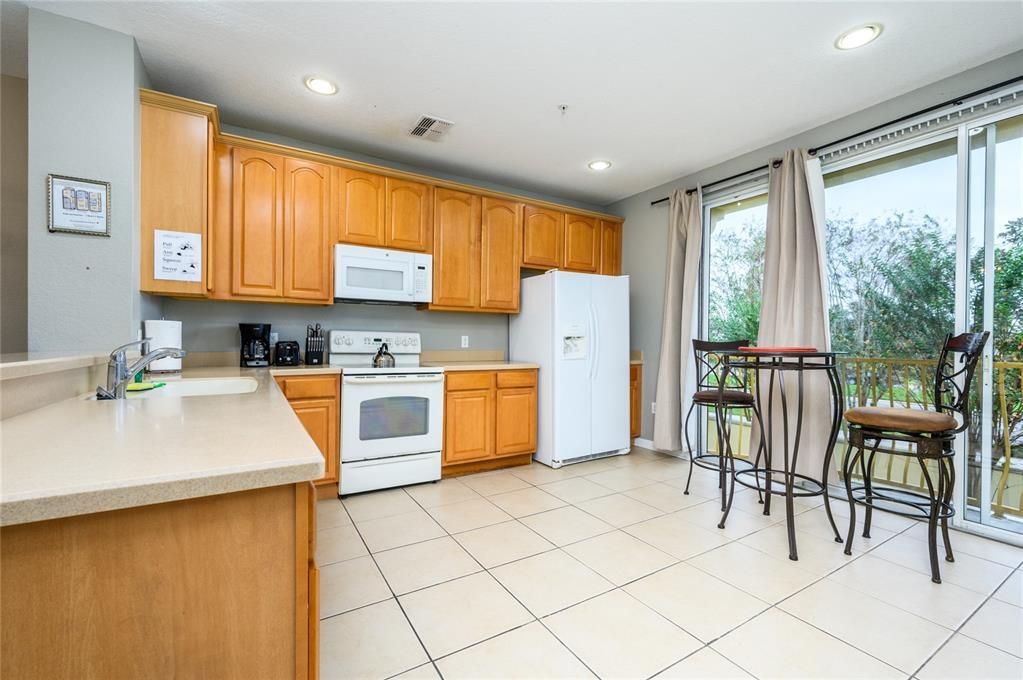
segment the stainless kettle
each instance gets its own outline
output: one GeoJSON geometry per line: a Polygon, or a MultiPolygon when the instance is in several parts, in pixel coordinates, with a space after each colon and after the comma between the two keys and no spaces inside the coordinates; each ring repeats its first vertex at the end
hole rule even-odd
{"type": "Polygon", "coordinates": [[[374,356],[372,362],[372,368],[391,368],[395,367],[395,357],[389,352],[387,343],[382,343],[376,354],[374,356]]]}

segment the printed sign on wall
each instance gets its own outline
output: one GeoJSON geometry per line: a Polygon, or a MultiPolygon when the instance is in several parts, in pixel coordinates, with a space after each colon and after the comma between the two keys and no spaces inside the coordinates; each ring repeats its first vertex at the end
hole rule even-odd
{"type": "Polygon", "coordinates": [[[194,282],[201,282],[202,272],[201,243],[202,235],[197,233],[162,230],[156,229],[154,233],[154,279],[194,282]]]}
{"type": "Polygon", "coordinates": [[[108,182],[96,181],[80,178],[49,174],[47,178],[48,202],[48,228],[50,232],[61,232],[105,236],[109,236],[110,214],[110,186],[108,182]]]}

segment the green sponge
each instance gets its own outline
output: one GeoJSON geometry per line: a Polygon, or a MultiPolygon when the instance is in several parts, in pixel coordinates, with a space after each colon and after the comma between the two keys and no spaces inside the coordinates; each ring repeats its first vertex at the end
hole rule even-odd
{"type": "Polygon", "coordinates": [[[164,386],[167,383],[161,382],[140,382],[136,383],[129,383],[126,387],[126,391],[131,392],[138,392],[147,391],[164,386]]]}

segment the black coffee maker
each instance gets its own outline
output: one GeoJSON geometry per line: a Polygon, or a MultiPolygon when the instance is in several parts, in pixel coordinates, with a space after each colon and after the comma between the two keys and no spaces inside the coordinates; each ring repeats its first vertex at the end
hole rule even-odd
{"type": "Polygon", "coordinates": [[[267,367],[270,363],[270,338],[271,324],[265,323],[240,323],[239,327],[241,339],[240,366],[245,367],[267,367]]]}

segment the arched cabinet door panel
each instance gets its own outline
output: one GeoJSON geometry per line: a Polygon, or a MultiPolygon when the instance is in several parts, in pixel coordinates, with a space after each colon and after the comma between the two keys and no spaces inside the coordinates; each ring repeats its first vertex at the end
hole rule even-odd
{"type": "Polygon", "coordinates": [[[285,162],[284,217],[284,295],[290,298],[328,301],[332,300],[331,268],[332,257],[329,214],[330,190],[330,166],[288,157],[285,162]]]}
{"type": "Polygon", "coordinates": [[[433,304],[441,307],[473,309],[479,307],[480,221],[481,202],[479,195],[437,187],[434,198],[433,299],[433,304]]]}
{"type": "Polygon", "coordinates": [[[233,151],[232,214],[232,293],[241,296],[279,297],[283,292],[283,221],[284,159],[280,156],[236,147],[233,151]]]}
{"type": "Polygon", "coordinates": [[[519,308],[520,273],[522,222],[522,204],[483,196],[482,207],[480,278],[480,305],[481,309],[510,312],[517,312],[519,308]]]}

